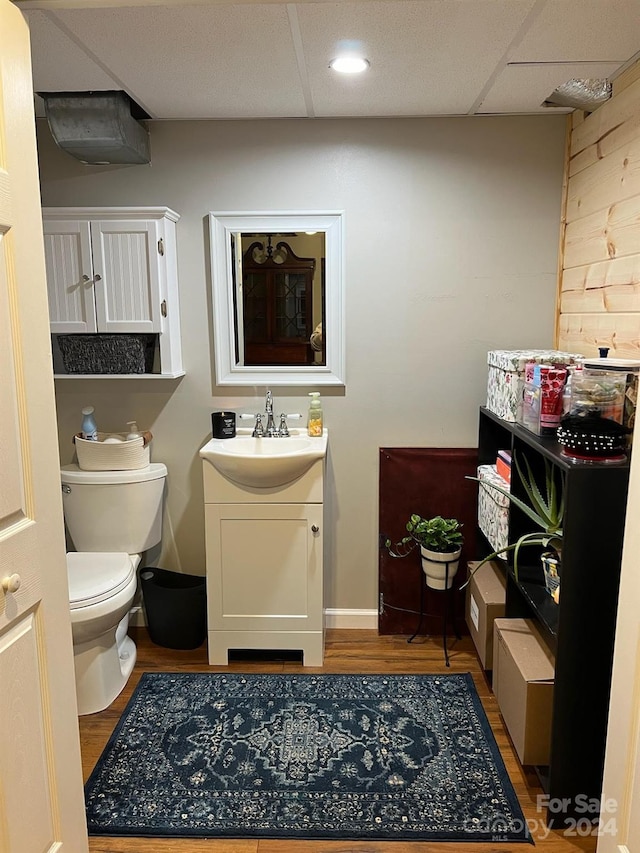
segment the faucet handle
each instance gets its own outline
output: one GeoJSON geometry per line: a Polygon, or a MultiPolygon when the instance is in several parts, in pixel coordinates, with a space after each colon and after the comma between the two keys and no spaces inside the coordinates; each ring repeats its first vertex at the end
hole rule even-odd
{"type": "Polygon", "coordinates": [[[258,412],[255,417],[256,419],[255,426],[252,435],[254,437],[263,437],[265,434],[264,427],[262,423],[262,415],[258,412]]]}
{"type": "Polygon", "coordinates": [[[245,413],[240,413],[239,418],[244,420],[248,419],[255,420],[254,429],[252,435],[254,437],[261,437],[265,435],[264,428],[262,421],[262,413],[251,414],[245,413]]]}
{"type": "Polygon", "coordinates": [[[303,418],[300,413],[292,413],[288,414],[282,413],[280,415],[280,423],[278,433],[279,436],[283,437],[287,437],[290,435],[287,424],[287,419],[292,419],[294,420],[303,418]]]}
{"type": "Polygon", "coordinates": [[[279,437],[289,437],[289,432],[286,421],[287,415],[284,413],[280,413],[280,422],[278,432],[279,437]]]}

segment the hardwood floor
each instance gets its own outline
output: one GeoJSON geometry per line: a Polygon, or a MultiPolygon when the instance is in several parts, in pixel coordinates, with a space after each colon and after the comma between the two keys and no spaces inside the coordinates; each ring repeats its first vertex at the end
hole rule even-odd
{"type": "MultiPolygon", "coordinates": [[[[228,667],[229,671],[255,672],[396,673],[442,673],[471,672],[538,850],[542,853],[565,853],[595,850],[595,838],[572,836],[547,830],[536,807],[536,798],[542,791],[532,770],[525,772],[520,765],[501,721],[495,698],[477,659],[471,639],[467,636],[456,642],[450,641],[450,669],[445,667],[440,638],[418,638],[418,642],[408,644],[403,636],[378,636],[376,631],[330,630],[327,635],[325,662],[322,668],[307,668],[289,660],[236,660],[228,667]]],[[[92,837],[90,841],[90,853],[233,853],[450,853],[505,853],[531,850],[530,844],[498,843],[468,843],[321,841],[171,839],[92,837]]],[[[226,667],[208,667],[205,645],[194,651],[176,651],[159,647],[151,643],[144,628],[130,631],[138,647],[138,658],[134,672],[125,690],[110,708],[98,714],[80,718],[81,745],[85,780],[90,774],[142,673],[146,671],[225,671],[226,667]]]]}

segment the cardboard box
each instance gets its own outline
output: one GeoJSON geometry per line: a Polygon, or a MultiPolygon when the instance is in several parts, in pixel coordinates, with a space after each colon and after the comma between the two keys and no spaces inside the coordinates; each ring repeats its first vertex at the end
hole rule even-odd
{"type": "Polygon", "coordinates": [[[501,713],[519,759],[523,765],[549,765],[554,681],[554,662],[552,654],[544,642],[532,620],[514,618],[494,620],[493,679],[493,688],[501,713]]]}
{"type": "Polygon", "coordinates": [[[523,395],[525,378],[524,373],[525,364],[529,361],[567,366],[584,357],[580,354],[551,350],[496,350],[488,352],[488,375],[487,408],[506,421],[517,422],[523,395]]]}
{"type": "MultiPolygon", "coordinates": [[[[509,498],[495,489],[485,486],[481,481],[479,485],[478,500],[478,525],[493,549],[498,552],[509,544],[509,498]]],[[[477,475],[480,480],[492,483],[510,492],[510,484],[498,474],[495,465],[480,465],[477,470],[477,475]]]]}
{"type": "Polygon", "coordinates": [[[491,561],[474,570],[477,563],[471,562],[468,569],[473,573],[467,589],[466,602],[466,622],[475,645],[482,666],[486,671],[493,668],[493,638],[494,634],[493,625],[495,619],[504,617],[505,611],[506,583],[503,573],[499,567],[491,561]]]}

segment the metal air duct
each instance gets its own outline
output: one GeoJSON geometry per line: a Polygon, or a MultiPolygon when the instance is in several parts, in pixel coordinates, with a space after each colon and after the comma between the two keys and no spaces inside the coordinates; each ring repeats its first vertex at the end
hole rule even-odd
{"type": "Polygon", "coordinates": [[[589,112],[594,110],[608,100],[612,93],[612,84],[606,79],[587,79],[573,78],[558,86],[544,102],[542,106],[561,106],[584,110],[589,112]]]}
{"type": "Polygon", "coordinates": [[[97,92],[85,92],[39,93],[44,100],[46,117],[54,140],[66,152],[86,164],[100,165],[113,164],[150,164],[150,152],[149,135],[145,126],[131,113],[136,109],[148,117],[123,91],[101,91],[97,92]]]}

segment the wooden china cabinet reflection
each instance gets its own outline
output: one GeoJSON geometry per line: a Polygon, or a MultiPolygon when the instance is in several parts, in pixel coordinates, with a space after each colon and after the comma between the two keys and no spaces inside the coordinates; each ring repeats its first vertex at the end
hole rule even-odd
{"type": "Polygon", "coordinates": [[[272,235],[267,235],[266,240],[253,242],[243,255],[242,320],[244,343],[244,365],[257,365],[311,364],[315,359],[310,343],[310,337],[313,330],[312,319],[313,302],[312,297],[315,258],[299,258],[287,242],[280,241],[273,245],[272,235]]]}

